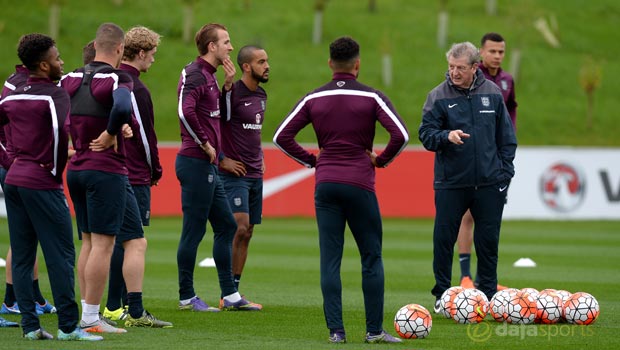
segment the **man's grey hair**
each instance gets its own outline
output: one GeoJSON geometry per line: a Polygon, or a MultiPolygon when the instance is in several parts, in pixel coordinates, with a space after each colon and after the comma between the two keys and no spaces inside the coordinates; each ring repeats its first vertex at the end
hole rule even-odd
{"type": "Polygon", "coordinates": [[[473,43],[469,42],[464,42],[462,43],[456,43],[452,45],[450,49],[446,53],[446,59],[448,60],[452,57],[458,59],[463,57],[467,57],[469,65],[471,65],[480,61],[479,51],[473,43]]]}

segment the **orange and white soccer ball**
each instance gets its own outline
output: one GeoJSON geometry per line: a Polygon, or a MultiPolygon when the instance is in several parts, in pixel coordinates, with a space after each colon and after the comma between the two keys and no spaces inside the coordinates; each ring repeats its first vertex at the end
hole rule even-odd
{"type": "Polygon", "coordinates": [[[464,290],[461,286],[453,286],[446,290],[442,295],[440,299],[440,312],[447,318],[452,318],[455,312],[454,306],[453,302],[456,296],[457,295],[464,290]]]}
{"type": "Polygon", "coordinates": [[[507,315],[507,306],[508,302],[512,299],[512,297],[519,289],[509,288],[497,292],[492,298],[489,304],[489,312],[494,319],[499,322],[503,322],[506,321],[507,315]]]}
{"type": "Polygon", "coordinates": [[[515,324],[529,324],[534,322],[536,314],[537,308],[536,300],[528,293],[521,290],[516,293],[513,296],[506,306],[507,315],[506,320],[507,322],[515,324]]]}
{"type": "Polygon", "coordinates": [[[550,290],[542,290],[538,295],[536,300],[537,308],[535,319],[535,323],[550,324],[554,324],[560,322],[562,318],[562,306],[563,308],[562,300],[559,295],[555,292],[550,290]]]}
{"type": "Polygon", "coordinates": [[[594,322],[600,314],[599,304],[595,297],[588,293],[582,292],[578,292],[572,294],[564,304],[563,306],[565,318],[568,323],[583,325],[588,325],[594,322]]]}
{"type": "Polygon", "coordinates": [[[558,290],[551,288],[548,288],[544,289],[538,292],[541,293],[545,293],[552,292],[557,294],[558,292],[558,290]]]}
{"type": "Polygon", "coordinates": [[[563,306],[568,300],[572,295],[572,293],[566,290],[556,290],[556,293],[559,295],[562,300],[562,304],[561,310],[562,314],[562,318],[565,319],[565,311],[563,306]]]}
{"type": "Polygon", "coordinates": [[[432,318],[430,312],[422,306],[418,304],[408,304],[399,309],[396,314],[394,320],[394,326],[395,330],[400,337],[407,339],[419,339],[424,338],[429,335],[432,327],[432,318]]]}
{"type": "Polygon", "coordinates": [[[531,297],[535,300],[536,300],[539,293],[540,293],[537,289],[527,287],[529,288],[522,288],[521,291],[530,294],[531,297]]]}
{"type": "Polygon", "coordinates": [[[452,318],[458,323],[478,323],[483,320],[488,312],[488,300],[484,293],[477,289],[465,289],[456,296],[453,302],[454,304],[455,312],[452,318]]]}

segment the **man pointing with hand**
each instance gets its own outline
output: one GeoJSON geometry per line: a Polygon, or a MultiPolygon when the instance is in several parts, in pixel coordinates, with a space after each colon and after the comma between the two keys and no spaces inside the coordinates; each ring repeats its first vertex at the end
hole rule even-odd
{"type": "Polygon", "coordinates": [[[429,93],[423,108],[423,119],[419,129],[419,139],[427,150],[435,152],[434,180],[436,216],[433,236],[434,250],[433,267],[436,283],[431,293],[436,297],[435,312],[439,311],[439,299],[443,292],[451,286],[452,258],[462,216],[469,208],[475,220],[474,243],[478,258],[479,289],[490,299],[496,291],[499,235],[506,193],[505,189],[514,174],[513,161],[517,145],[514,130],[500,90],[496,85],[486,79],[478,66],[478,50],[472,43],[466,42],[453,45],[446,55],[449,68],[444,81],[429,93]]]}

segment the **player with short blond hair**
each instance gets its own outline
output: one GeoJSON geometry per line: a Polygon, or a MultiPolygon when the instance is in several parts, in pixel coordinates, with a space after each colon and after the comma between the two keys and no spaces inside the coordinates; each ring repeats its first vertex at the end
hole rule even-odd
{"type": "MultiPolygon", "coordinates": [[[[137,26],[128,30],[125,34],[125,43],[122,60],[119,69],[127,73],[133,79],[133,89],[131,93],[132,109],[132,123],[133,137],[125,140],[126,154],[126,163],[128,170],[128,179],[135,196],[138,205],[142,226],[150,226],[151,186],[157,185],[162,176],[162,168],[157,147],[157,137],[154,127],[155,121],[154,117],[153,104],[150,92],[146,86],[140,79],[141,73],[147,73],[154,61],[161,36],[151,29],[141,26],[137,26]]],[[[107,302],[103,314],[104,318],[114,321],[125,319],[126,311],[122,304],[126,304],[126,289],[122,272],[124,250],[121,242],[117,241],[112,255],[109,281],[107,302]]]]}

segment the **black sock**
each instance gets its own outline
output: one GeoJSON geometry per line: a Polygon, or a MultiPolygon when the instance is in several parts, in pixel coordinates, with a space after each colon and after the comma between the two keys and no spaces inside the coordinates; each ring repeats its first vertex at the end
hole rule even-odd
{"type": "Polygon", "coordinates": [[[239,275],[234,275],[234,281],[235,287],[238,291],[239,290],[239,286],[241,277],[240,273],[239,275]]]}
{"type": "Polygon", "coordinates": [[[127,295],[127,291],[126,286],[127,285],[123,284],[122,295],[122,306],[124,307],[128,305],[127,295]]]}
{"type": "Polygon", "coordinates": [[[470,262],[471,254],[459,254],[459,260],[461,271],[461,278],[465,277],[466,276],[471,276],[470,267],[470,262]]]}
{"type": "Polygon", "coordinates": [[[16,301],[16,298],[14,293],[13,284],[11,284],[7,282],[6,284],[5,293],[4,304],[9,307],[14,305],[16,301]]]}
{"type": "Polygon", "coordinates": [[[124,249],[120,243],[114,245],[113,253],[111,259],[110,270],[108,284],[108,291],[106,304],[107,310],[113,311],[121,308],[121,301],[126,293],[125,284],[122,272],[122,267],[124,259],[124,249]]]}
{"type": "Polygon", "coordinates": [[[135,319],[141,318],[144,310],[142,302],[142,292],[131,292],[127,293],[128,307],[128,311],[131,317],[135,319]]]}
{"type": "Polygon", "coordinates": [[[41,305],[44,305],[46,302],[45,298],[43,297],[39,286],[38,279],[34,279],[36,280],[33,280],[33,293],[35,301],[41,305]]]}

